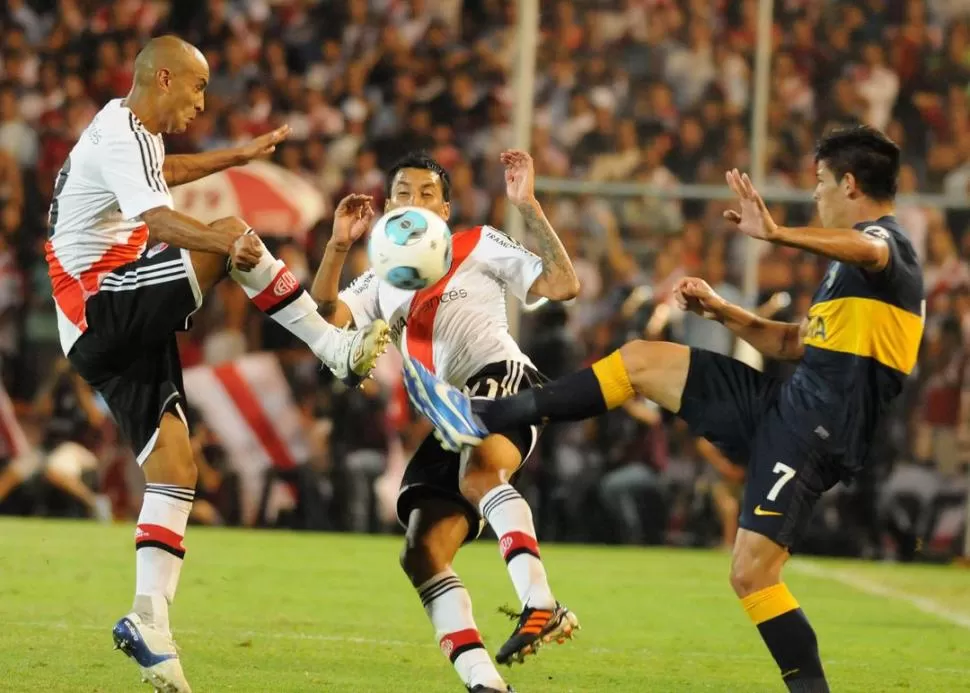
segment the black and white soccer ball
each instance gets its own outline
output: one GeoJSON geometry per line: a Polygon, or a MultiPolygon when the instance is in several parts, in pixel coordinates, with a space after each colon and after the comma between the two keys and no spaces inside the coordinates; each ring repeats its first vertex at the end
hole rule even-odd
{"type": "Polygon", "coordinates": [[[371,230],[368,248],[370,262],[376,273],[381,279],[400,289],[415,291],[435,284],[449,271],[452,261],[452,235],[448,224],[437,214],[422,208],[409,206],[395,209],[382,216],[371,230]]]}

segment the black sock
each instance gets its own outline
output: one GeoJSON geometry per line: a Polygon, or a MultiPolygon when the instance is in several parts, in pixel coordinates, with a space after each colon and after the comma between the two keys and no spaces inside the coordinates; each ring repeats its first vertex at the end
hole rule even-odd
{"type": "Polygon", "coordinates": [[[819,655],[816,635],[803,611],[799,608],[759,624],[758,629],[766,645],[779,666],[784,680],[790,691],[797,693],[828,693],[829,689],[826,682],[819,655]]]}
{"type": "Polygon", "coordinates": [[[590,367],[548,383],[541,387],[527,390],[511,397],[490,401],[477,399],[474,403],[474,410],[489,431],[511,430],[526,425],[535,425],[550,421],[578,421],[598,416],[618,406],[632,397],[634,393],[619,352],[615,352],[590,367]]]}
{"type": "Polygon", "coordinates": [[[781,671],[781,676],[792,693],[829,693],[819,654],[816,635],[806,616],[784,584],[777,584],[746,597],[743,601],[744,606],[781,671]]]}

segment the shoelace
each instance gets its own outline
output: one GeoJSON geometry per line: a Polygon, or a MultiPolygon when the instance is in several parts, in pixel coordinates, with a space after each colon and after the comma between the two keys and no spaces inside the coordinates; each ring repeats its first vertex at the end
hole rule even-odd
{"type": "Polygon", "coordinates": [[[520,619],[524,611],[516,611],[507,605],[503,605],[498,608],[498,612],[506,616],[511,620],[515,620],[516,621],[520,619]]]}

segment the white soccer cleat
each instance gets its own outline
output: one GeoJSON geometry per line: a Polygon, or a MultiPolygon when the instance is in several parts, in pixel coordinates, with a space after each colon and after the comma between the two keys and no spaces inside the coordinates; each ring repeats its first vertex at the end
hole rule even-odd
{"type": "Polygon", "coordinates": [[[151,684],[157,693],[191,693],[191,689],[184,675],[174,641],[169,633],[156,629],[153,625],[145,623],[137,614],[131,613],[117,621],[112,631],[115,647],[134,660],[140,667],[143,681],[151,684]]]}
{"type": "Polygon", "coordinates": [[[369,374],[376,364],[377,359],[385,352],[389,343],[389,333],[387,324],[382,320],[377,320],[361,330],[352,330],[346,329],[339,332],[337,345],[329,350],[329,354],[319,355],[326,366],[348,387],[355,387],[369,374]]]}

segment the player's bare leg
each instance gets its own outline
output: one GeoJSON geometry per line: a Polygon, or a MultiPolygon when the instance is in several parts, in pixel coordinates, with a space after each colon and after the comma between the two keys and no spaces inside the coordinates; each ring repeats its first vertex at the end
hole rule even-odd
{"type": "Polygon", "coordinates": [[[466,511],[456,503],[443,499],[433,498],[423,502],[409,515],[405,543],[401,556],[401,565],[418,594],[435,630],[436,639],[444,655],[449,658],[465,686],[471,691],[510,691],[490,658],[474,620],[470,596],[452,568],[453,560],[470,531],[466,511]]]}
{"type": "Polygon", "coordinates": [[[730,581],[734,590],[779,667],[785,683],[793,693],[828,693],[829,689],[821,664],[815,632],[798,603],[781,579],[782,570],[790,555],[786,549],[765,536],[742,528],[738,532],[733,551],[730,581]]]}
{"type": "Polygon", "coordinates": [[[159,691],[167,693],[189,693],[190,689],[184,675],[170,631],[169,607],[175,596],[185,552],[182,542],[194,499],[197,473],[186,425],[180,417],[170,412],[163,415],[154,447],[143,465],[146,487],[135,536],[136,552],[136,589],[132,611],[116,624],[113,633],[116,646],[137,662],[145,679],[159,691]]]}
{"type": "Polygon", "coordinates": [[[439,380],[420,363],[412,359],[405,359],[405,378],[411,398],[419,410],[433,422],[444,445],[453,449],[466,445],[480,445],[491,431],[511,430],[552,421],[578,421],[599,416],[637,396],[652,400],[673,413],[679,412],[690,365],[690,350],[686,346],[672,343],[634,340],[585,369],[560,378],[540,387],[528,389],[511,396],[494,400],[472,399],[455,388],[439,380]]]}
{"type": "MultiPolygon", "coordinates": [[[[200,292],[204,295],[215,283],[228,276],[242,287],[247,296],[259,309],[306,344],[317,357],[339,378],[349,385],[355,385],[373,369],[377,359],[386,349],[389,340],[386,323],[379,320],[360,331],[342,330],[328,323],[318,312],[317,304],[297,281],[283,262],[274,257],[254,235],[252,242],[258,245],[261,257],[259,263],[249,271],[227,268],[226,257],[202,252],[191,252],[190,256],[200,292]]],[[[245,222],[236,218],[228,218],[212,224],[243,230],[250,228],[245,222]]]]}
{"type": "Polygon", "coordinates": [[[558,603],[552,593],[540,554],[531,510],[527,502],[509,482],[512,475],[522,462],[521,452],[512,441],[501,435],[490,435],[479,446],[463,453],[460,481],[460,488],[464,497],[479,508],[482,515],[494,530],[499,540],[499,547],[520,601],[521,611],[512,613],[518,622],[513,633],[495,656],[500,665],[523,660],[526,655],[536,653],[541,643],[564,642],[580,627],[576,615],[558,603]]]}

